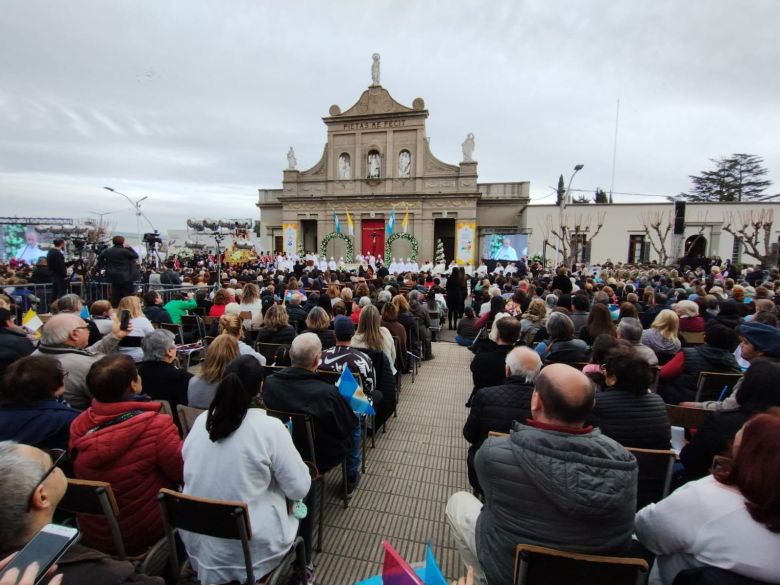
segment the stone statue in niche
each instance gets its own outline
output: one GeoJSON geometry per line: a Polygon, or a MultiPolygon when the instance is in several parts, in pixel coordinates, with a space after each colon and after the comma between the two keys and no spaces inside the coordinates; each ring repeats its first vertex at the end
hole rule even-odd
{"type": "Polygon", "coordinates": [[[288,170],[295,170],[297,165],[297,161],[295,155],[293,147],[291,146],[287,154],[288,166],[288,170]]]}
{"type": "Polygon", "coordinates": [[[373,151],[368,154],[368,167],[367,178],[372,179],[380,179],[380,157],[379,152],[373,151]]]}
{"type": "Polygon", "coordinates": [[[411,176],[411,153],[407,150],[403,150],[399,153],[398,166],[398,176],[403,178],[407,178],[411,176]]]}
{"type": "Polygon", "coordinates": [[[380,54],[375,52],[372,56],[373,62],[371,68],[372,86],[380,86],[380,54]]]}
{"type": "Polygon", "coordinates": [[[475,147],[474,133],[469,133],[466,138],[462,144],[463,162],[474,162],[473,155],[475,147]]]}
{"type": "Polygon", "coordinates": [[[343,153],[339,156],[338,163],[338,178],[343,180],[347,180],[351,179],[351,163],[349,154],[343,153]]]}

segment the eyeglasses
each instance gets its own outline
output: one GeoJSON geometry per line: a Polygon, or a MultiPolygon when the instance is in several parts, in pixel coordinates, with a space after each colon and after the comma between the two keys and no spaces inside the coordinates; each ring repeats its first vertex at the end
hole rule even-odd
{"type": "Polygon", "coordinates": [[[51,467],[47,470],[32,490],[32,491],[28,500],[27,512],[29,512],[32,508],[34,494],[39,486],[43,484],[44,482],[59,465],[59,464],[67,459],[67,451],[60,449],[51,449],[46,451],[50,456],[53,462],[51,467]]]}
{"type": "Polygon", "coordinates": [[[74,328],[73,330],[89,329],[89,326],[85,325],[81,326],[79,326],[74,328]]]}

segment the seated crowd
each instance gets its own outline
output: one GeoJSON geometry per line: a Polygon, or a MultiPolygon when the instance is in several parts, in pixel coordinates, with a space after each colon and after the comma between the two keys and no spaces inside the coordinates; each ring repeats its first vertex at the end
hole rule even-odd
{"type": "MultiPolygon", "coordinates": [[[[470,446],[464,458],[472,493],[458,492],[448,500],[445,514],[464,564],[474,568],[476,583],[512,584],[517,543],[533,544],[579,553],[642,557],[653,561],[649,582],[671,585],[680,572],[708,565],[760,583],[780,582],[780,472],[780,337],[772,278],[758,287],[710,274],[655,270],[613,271],[595,278],[561,268],[556,274],[474,275],[470,285],[457,269],[444,285],[430,275],[380,276],[368,282],[330,274],[265,272],[209,293],[202,289],[164,299],[159,290],[122,298],[116,310],[97,300],[85,312],[81,298],[68,294],[57,300],[36,344],[14,321],[13,307],[0,305],[0,491],[7,499],[0,518],[0,552],[16,552],[53,518],[69,484],[58,464],[75,478],[110,482],[117,501],[119,527],[128,555],[145,555],[164,535],[156,496],[163,487],[201,498],[246,502],[252,524],[251,556],[258,583],[274,571],[300,534],[306,551],[295,572],[296,583],[314,583],[312,532],[319,502],[317,475],[343,467],[345,497],[352,497],[360,481],[363,433],[378,430],[394,415],[400,375],[433,358],[434,337],[444,321],[471,352],[472,386],[463,434],[470,446]],[[670,493],[661,498],[643,479],[639,451],[669,451],[672,446],[671,404],[709,412],[679,452],[670,493]],[[354,412],[331,378],[347,369],[353,374],[377,413],[367,421],[354,412]],[[717,397],[701,396],[701,373],[733,374],[717,397]],[[316,440],[310,453],[299,424],[284,425],[286,413],[309,415],[316,440]],[[180,353],[194,348],[204,353],[196,374],[178,366],[180,353]],[[181,408],[197,409],[186,430],[176,414],[181,408]],[[291,513],[290,504],[303,501],[310,511],[303,519],[291,513]]],[[[161,579],[138,574],[130,563],[116,561],[113,537],[102,518],[78,517],[83,541],[59,562],[66,582],[159,583],[161,579]]],[[[183,532],[181,541],[197,578],[204,583],[241,582],[247,577],[240,544],[183,532]]]]}

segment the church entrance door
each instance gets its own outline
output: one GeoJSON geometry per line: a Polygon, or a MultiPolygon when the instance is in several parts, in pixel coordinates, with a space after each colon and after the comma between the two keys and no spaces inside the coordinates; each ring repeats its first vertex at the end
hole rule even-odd
{"type": "Polygon", "coordinates": [[[384,220],[370,219],[363,219],[361,223],[361,249],[359,252],[363,254],[368,253],[372,254],[377,257],[384,258],[385,236],[385,224],[384,220]]]}

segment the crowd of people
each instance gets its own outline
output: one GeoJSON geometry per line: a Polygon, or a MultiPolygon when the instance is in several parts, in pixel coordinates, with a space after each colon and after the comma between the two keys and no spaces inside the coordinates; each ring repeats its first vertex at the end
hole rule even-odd
{"type": "MultiPolygon", "coordinates": [[[[318,497],[308,461],[314,460],[319,473],[345,465],[345,493],[351,498],[360,482],[362,432],[375,432],[395,414],[399,377],[434,355],[434,343],[446,327],[471,360],[472,388],[462,434],[471,446],[463,457],[472,491],[453,494],[445,512],[464,563],[474,568],[476,583],[512,583],[515,544],[537,544],[574,552],[656,557],[650,582],[671,584],[678,572],[706,564],[763,582],[780,582],[775,550],[780,546],[780,397],[780,339],[774,293],[780,293],[780,273],[766,272],[761,280],[714,270],[682,272],[658,267],[606,267],[596,275],[584,268],[549,270],[522,262],[522,270],[421,272],[322,270],[300,264],[278,271],[275,262],[229,269],[219,284],[212,272],[195,265],[186,269],[192,289],[163,295],[161,290],[116,286],[135,279],[125,243],[115,240],[113,295],[86,305],[79,296],[60,290],[37,340],[18,324],[14,298],[0,297],[0,491],[13,503],[0,524],[0,552],[16,552],[52,517],[68,485],[56,462],[76,478],[110,482],[117,498],[120,529],[128,554],[141,555],[164,536],[155,494],[165,487],[198,497],[247,502],[253,531],[251,552],[256,576],[269,575],[301,534],[307,552],[294,577],[299,583],[314,583],[312,535],[318,497]],[[670,403],[713,411],[679,453],[673,493],[649,505],[631,448],[667,450],[673,436],[666,408],[670,403]],[[377,415],[363,422],[325,373],[353,373],[377,415]],[[712,401],[695,402],[700,372],[743,374],[732,390],[712,401]],[[312,418],[316,452],[307,453],[298,438],[273,412],[305,413],[312,418]],[[206,346],[195,373],[178,365],[180,349],[206,346]],[[201,410],[185,437],[176,414],[179,405],[201,410]],[[305,501],[310,511],[302,520],[290,513],[289,502],[305,501]],[[726,457],[712,474],[714,456],[726,457]]],[[[111,558],[115,544],[104,520],[80,517],[83,543],[61,562],[61,573],[79,583],[92,571],[103,582],[158,582],[111,558]]],[[[200,582],[225,583],[246,578],[240,546],[185,533],[181,539],[200,582]]],[[[173,262],[146,279],[175,286],[186,284],[173,262]]]]}

